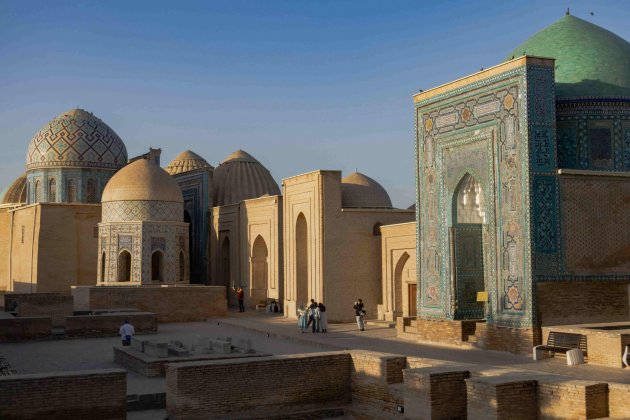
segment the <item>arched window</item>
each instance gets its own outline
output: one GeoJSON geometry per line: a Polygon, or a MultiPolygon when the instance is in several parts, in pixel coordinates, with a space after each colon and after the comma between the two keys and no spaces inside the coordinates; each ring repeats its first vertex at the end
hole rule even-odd
{"type": "Polygon", "coordinates": [[[34,202],[37,203],[41,201],[41,184],[39,180],[36,180],[35,182],[34,193],[34,202]]]}
{"type": "Polygon", "coordinates": [[[87,180],[86,189],[86,202],[89,203],[96,203],[97,199],[96,198],[96,185],[95,180],[91,178],[87,180]]]}
{"type": "Polygon", "coordinates": [[[179,281],[181,282],[185,280],[185,259],[183,249],[179,254],[179,281]]]}
{"type": "Polygon", "coordinates": [[[131,255],[129,251],[125,250],[119,253],[118,264],[118,282],[129,282],[131,279],[131,255]]]}
{"type": "Polygon", "coordinates": [[[161,251],[156,251],[152,254],[151,261],[151,280],[154,281],[164,282],[164,272],[163,274],[164,266],[163,268],[164,262],[164,257],[161,251]]]}
{"type": "Polygon", "coordinates": [[[77,189],[76,180],[72,178],[67,180],[67,202],[69,203],[73,203],[77,201],[77,189]]]}
{"type": "Polygon", "coordinates": [[[48,202],[56,202],[56,189],[57,191],[56,185],[56,181],[54,178],[49,180],[48,202]]]}

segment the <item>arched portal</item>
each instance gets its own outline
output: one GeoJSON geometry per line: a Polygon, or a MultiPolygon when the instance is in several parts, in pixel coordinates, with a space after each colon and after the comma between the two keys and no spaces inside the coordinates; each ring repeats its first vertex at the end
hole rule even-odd
{"type": "Polygon", "coordinates": [[[308,284],[308,229],[306,219],[302,212],[297,217],[295,234],[296,270],[296,301],[298,305],[306,303],[309,297],[308,284]]]}
{"type": "Polygon", "coordinates": [[[409,255],[407,252],[403,252],[396,264],[394,272],[393,297],[393,308],[394,316],[403,316],[403,287],[407,287],[403,283],[403,276],[404,268],[406,264],[409,259],[409,255]]]}
{"type": "Polygon", "coordinates": [[[483,304],[477,303],[477,293],[485,290],[484,280],[483,247],[483,225],[486,221],[485,199],[482,185],[471,175],[467,173],[463,176],[453,194],[453,225],[450,231],[452,248],[451,253],[452,267],[455,275],[454,280],[455,300],[454,315],[455,319],[480,319],[484,317],[483,304]]]}
{"type": "Polygon", "coordinates": [[[102,252],[101,259],[101,282],[107,281],[106,280],[106,271],[105,273],[106,265],[106,253],[104,252],[102,252]]]}
{"type": "Polygon", "coordinates": [[[230,266],[231,262],[230,253],[230,239],[226,236],[222,242],[221,251],[221,255],[220,259],[221,263],[221,273],[222,285],[226,286],[227,291],[231,286],[231,275],[230,266]]]}
{"type": "Polygon", "coordinates": [[[151,257],[151,280],[155,281],[164,282],[164,256],[162,252],[158,250],[159,251],[154,251],[151,257]]]}
{"type": "Polygon", "coordinates": [[[261,235],[258,235],[254,241],[251,252],[252,290],[253,297],[258,300],[262,300],[267,298],[268,280],[268,250],[265,242],[261,235]]]}
{"type": "Polygon", "coordinates": [[[129,282],[131,279],[131,255],[129,251],[125,250],[120,252],[118,259],[118,282],[129,282]]]}

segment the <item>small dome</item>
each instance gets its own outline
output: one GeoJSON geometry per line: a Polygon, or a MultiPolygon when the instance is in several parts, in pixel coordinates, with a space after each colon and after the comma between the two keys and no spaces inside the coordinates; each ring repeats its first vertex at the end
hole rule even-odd
{"type": "Polygon", "coordinates": [[[342,208],[392,208],[391,200],[387,192],[379,183],[363,174],[355,172],[350,175],[342,179],[341,187],[342,197],[342,208]]]}
{"type": "Polygon", "coordinates": [[[15,180],[12,183],[8,188],[0,193],[0,204],[5,204],[22,203],[26,202],[26,183],[27,181],[26,174],[23,174],[15,180]]]}
{"type": "Polygon", "coordinates": [[[173,175],[200,169],[214,169],[206,160],[197,154],[189,150],[186,150],[173,159],[166,167],[165,169],[169,174],[173,175]]]}
{"type": "Polygon", "coordinates": [[[611,32],[591,23],[567,14],[559,20],[535,34],[507,55],[506,60],[525,55],[555,58],[555,70],[556,92],[558,98],[599,97],[630,97],[630,43],[611,32]]]}
{"type": "Polygon", "coordinates": [[[91,113],[81,109],[73,109],[56,117],[44,126],[33,138],[29,144],[26,159],[27,169],[67,167],[78,168],[90,168],[119,169],[127,163],[127,150],[121,138],[106,124],[91,113]]]}
{"type": "Polygon", "coordinates": [[[266,195],[280,195],[280,189],[268,170],[263,165],[250,155],[242,150],[238,150],[227,157],[214,171],[213,192],[214,190],[214,206],[220,206],[237,203],[244,200],[260,197],[266,195]]]}
{"type": "Polygon", "coordinates": [[[143,159],[139,159],[129,164],[119,171],[110,179],[105,188],[102,195],[102,202],[121,201],[159,201],[183,203],[183,198],[181,190],[176,181],[164,170],[149,160],[143,159]]]}

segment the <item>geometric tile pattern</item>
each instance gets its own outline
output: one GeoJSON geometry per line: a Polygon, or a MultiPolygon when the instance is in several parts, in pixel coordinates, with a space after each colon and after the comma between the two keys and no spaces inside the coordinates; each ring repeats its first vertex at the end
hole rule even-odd
{"type": "Polygon", "coordinates": [[[73,109],[55,118],[45,125],[33,138],[29,144],[27,155],[27,169],[31,169],[47,167],[74,167],[118,169],[125,165],[127,161],[127,153],[125,145],[121,139],[109,126],[89,112],[79,109],[73,109]]]}
{"type": "Polygon", "coordinates": [[[112,201],[112,202],[102,202],[102,218],[103,222],[123,221],[166,221],[183,222],[183,207],[182,203],[154,201],[112,201]]]}

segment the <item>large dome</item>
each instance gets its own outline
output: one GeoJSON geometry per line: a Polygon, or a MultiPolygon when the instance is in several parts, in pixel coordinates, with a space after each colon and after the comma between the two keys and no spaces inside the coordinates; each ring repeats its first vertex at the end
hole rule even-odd
{"type": "Polygon", "coordinates": [[[169,174],[173,175],[200,169],[213,169],[213,167],[203,158],[197,154],[189,150],[186,150],[173,159],[166,167],[165,169],[169,174]]]}
{"type": "Polygon", "coordinates": [[[214,179],[213,183],[214,187],[214,206],[220,206],[237,203],[244,200],[260,197],[264,195],[280,195],[280,189],[268,170],[259,162],[250,155],[242,150],[238,150],[227,157],[214,171],[214,179]]]}
{"type": "Polygon", "coordinates": [[[119,169],[127,163],[127,150],[121,138],[106,124],[91,113],[81,109],[74,109],[60,115],[49,122],[34,136],[29,145],[26,159],[27,169],[68,167],[77,168],[92,168],[119,169]]]}
{"type": "Polygon", "coordinates": [[[611,32],[591,23],[567,14],[556,22],[532,36],[512,51],[506,58],[507,60],[524,55],[556,58],[555,69],[556,93],[558,98],[601,97],[630,97],[630,43],[611,32]]]}
{"type": "Polygon", "coordinates": [[[102,203],[117,201],[158,201],[183,203],[183,197],[180,188],[175,180],[164,170],[149,160],[143,159],[139,159],[129,164],[115,174],[106,185],[102,195],[102,203]]]}
{"type": "Polygon", "coordinates": [[[379,183],[367,176],[359,172],[355,172],[350,175],[342,179],[341,187],[342,197],[342,208],[392,208],[392,202],[387,192],[379,183]]]}

